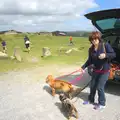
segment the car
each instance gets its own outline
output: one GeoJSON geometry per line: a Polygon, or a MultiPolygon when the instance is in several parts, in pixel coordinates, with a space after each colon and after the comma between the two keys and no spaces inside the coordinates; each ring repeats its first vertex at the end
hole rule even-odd
{"type": "MultiPolygon", "coordinates": [[[[112,9],[97,11],[85,14],[84,16],[92,22],[93,26],[95,26],[100,33],[101,31],[102,36],[101,36],[104,42],[109,42],[116,53],[116,58],[110,62],[113,64],[116,64],[118,68],[119,65],[120,67],[120,8],[116,8],[118,9],[112,9]]],[[[119,69],[114,72],[114,76],[112,79],[108,79],[113,82],[118,83],[120,84],[120,71],[119,69]]]]}

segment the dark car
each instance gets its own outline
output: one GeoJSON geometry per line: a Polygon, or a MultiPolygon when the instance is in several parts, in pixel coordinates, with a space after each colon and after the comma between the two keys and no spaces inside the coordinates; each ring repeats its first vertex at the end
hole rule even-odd
{"type": "MultiPolygon", "coordinates": [[[[108,9],[110,10],[105,10],[93,12],[91,13],[85,14],[85,17],[90,20],[91,20],[92,24],[101,32],[103,41],[105,42],[109,42],[113,48],[116,53],[116,57],[112,62],[112,63],[117,65],[118,68],[120,68],[119,65],[120,67],[120,9],[108,9]]],[[[115,70],[113,79],[111,81],[115,82],[120,83],[120,70],[118,69],[116,70],[115,70]]]]}

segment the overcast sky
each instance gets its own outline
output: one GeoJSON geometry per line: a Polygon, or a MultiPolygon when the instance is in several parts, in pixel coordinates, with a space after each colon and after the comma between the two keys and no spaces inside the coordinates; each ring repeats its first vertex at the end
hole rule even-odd
{"type": "Polygon", "coordinates": [[[95,28],[91,25],[90,21],[85,18],[84,15],[85,14],[91,10],[96,10],[100,8],[99,4],[97,4],[95,0],[2,0],[0,4],[0,30],[4,30],[13,29],[23,31],[44,31],[63,30],[71,31],[74,30],[92,30],[95,28]]]}

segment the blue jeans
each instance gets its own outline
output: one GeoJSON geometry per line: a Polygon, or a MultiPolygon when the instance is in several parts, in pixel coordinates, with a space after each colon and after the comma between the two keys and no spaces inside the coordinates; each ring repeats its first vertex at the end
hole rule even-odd
{"type": "Polygon", "coordinates": [[[109,76],[109,72],[107,73],[102,74],[100,73],[95,73],[94,71],[92,78],[90,86],[90,94],[88,98],[90,102],[94,103],[95,98],[96,90],[98,91],[98,100],[99,104],[105,106],[105,104],[106,100],[104,91],[105,85],[107,81],[109,76]]]}

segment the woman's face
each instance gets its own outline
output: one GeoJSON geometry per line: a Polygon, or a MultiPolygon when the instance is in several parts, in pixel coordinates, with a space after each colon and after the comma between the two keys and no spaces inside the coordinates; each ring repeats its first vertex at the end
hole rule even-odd
{"type": "Polygon", "coordinates": [[[95,46],[99,44],[99,39],[94,39],[91,41],[94,46],[95,44],[95,46]]]}

